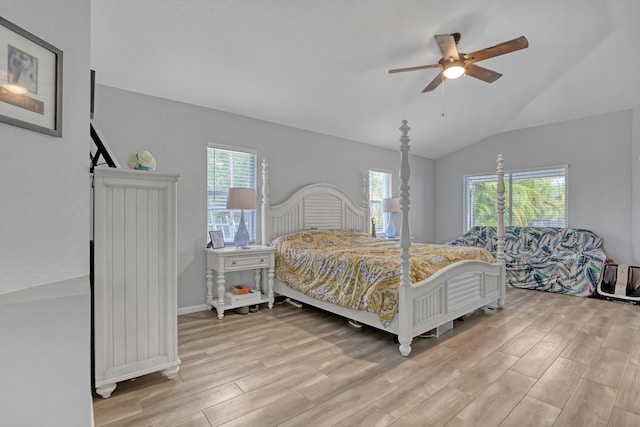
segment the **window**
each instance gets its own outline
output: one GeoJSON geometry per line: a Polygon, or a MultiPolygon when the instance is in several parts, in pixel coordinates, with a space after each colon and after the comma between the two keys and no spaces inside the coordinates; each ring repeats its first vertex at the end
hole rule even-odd
{"type": "MultiPolygon", "coordinates": [[[[522,171],[505,173],[505,226],[538,226],[565,227],[567,223],[567,213],[566,190],[567,166],[550,169],[522,171]]],[[[496,201],[497,195],[497,175],[468,176],[464,178],[465,192],[465,216],[464,233],[474,226],[497,226],[497,218],[496,201]]]]}
{"type": "MultiPolygon", "coordinates": [[[[207,208],[208,230],[222,230],[225,243],[233,243],[234,235],[240,220],[241,211],[230,211],[226,209],[227,192],[230,187],[241,187],[256,188],[256,153],[218,148],[207,147],[207,208]]],[[[252,242],[255,242],[256,230],[256,211],[245,211],[245,222],[252,242]]]]}
{"type": "Polygon", "coordinates": [[[382,199],[392,197],[392,175],[388,172],[369,170],[369,199],[371,217],[373,217],[375,222],[376,234],[381,236],[384,232],[385,226],[389,218],[387,217],[391,214],[386,214],[382,212],[382,199]]]}

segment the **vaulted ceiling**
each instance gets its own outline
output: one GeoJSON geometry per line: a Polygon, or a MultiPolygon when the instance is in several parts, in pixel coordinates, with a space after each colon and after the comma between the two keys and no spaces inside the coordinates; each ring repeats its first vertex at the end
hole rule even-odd
{"type": "Polygon", "coordinates": [[[640,59],[634,52],[640,37],[640,3],[636,0],[393,0],[91,0],[91,66],[99,84],[188,103],[384,147],[396,149],[401,119],[408,119],[411,127],[412,153],[435,159],[500,132],[637,107],[640,103],[640,84],[636,82],[640,59]],[[461,32],[462,36],[457,49],[467,53],[524,35],[529,41],[529,48],[483,61],[480,65],[504,74],[492,84],[469,77],[446,81],[432,93],[420,93],[437,74],[436,68],[389,75],[389,69],[436,63],[442,56],[433,35],[461,32]]]}

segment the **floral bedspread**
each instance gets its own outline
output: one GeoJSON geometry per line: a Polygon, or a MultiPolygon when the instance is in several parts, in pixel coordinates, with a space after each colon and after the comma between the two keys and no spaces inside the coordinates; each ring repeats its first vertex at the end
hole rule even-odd
{"type": "MultiPolygon", "coordinates": [[[[274,240],[270,246],[277,248],[275,277],[287,286],[314,298],[355,310],[377,313],[383,325],[388,325],[392,320],[398,308],[398,290],[400,279],[400,269],[399,242],[373,238],[363,233],[336,230],[330,231],[308,230],[280,237],[274,240]]],[[[423,280],[442,268],[452,263],[463,260],[478,260],[494,262],[493,256],[484,249],[480,248],[430,244],[413,244],[411,248],[411,262],[410,277],[412,284],[423,280]]]]}

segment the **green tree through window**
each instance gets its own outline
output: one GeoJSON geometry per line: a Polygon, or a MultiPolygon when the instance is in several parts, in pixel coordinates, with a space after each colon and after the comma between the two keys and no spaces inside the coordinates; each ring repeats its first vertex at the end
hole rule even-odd
{"type": "MultiPolygon", "coordinates": [[[[505,174],[505,225],[518,226],[542,226],[565,227],[567,215],[566,196],[566,181],[567,167],[551,169],[520,172],[509,172],[505,174]]],[[[465,232],[474,226],[497,226],[497,175],[482,175],[465,177],[465,232]]]]}

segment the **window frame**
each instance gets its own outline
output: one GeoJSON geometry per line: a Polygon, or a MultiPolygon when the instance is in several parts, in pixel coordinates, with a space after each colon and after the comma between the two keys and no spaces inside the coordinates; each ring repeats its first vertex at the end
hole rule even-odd
{"type": "MultiPolygon", "coordinates": [[[[537,174],[542,175],[546,172],[551,176],[554,171],[564,170],[564,198],[565,202],[564,211],[564,228],[569,227],[569,208],[570,204],[569,195],[569,172],[570,168],[567,163],[562,165],[556,165],[532,168],[506,170],[504,175],[505,189],[505,203],[504,222],[505,226],[511,226],[513,222],[513,179],[514,175],[525,174],[537,174]]],[[[472,226],[472,217],[470,213],[470,198],[468,190],[468,180],[476,178],[479,183],[483,177],[486,178],[486,182],[497,182],[497,174],[493,172],[491,173],[485,173],[467,174],[463,175],[463,212],[462,225],[463,233],[469,231],[472,226]]]]}
{"type": "MultiPolygon", "coordinates": [[[[208,238],[208,233],[211,229],[210,226],[209,199],[210,195],[209,184],[209,166],[208,162],[209,154],[209,149],[225,151],[253,155],[254,159],[253,177],[251,179],[253,182],[253,187],[256,191],[256,206],[259,207],[258,178],[258,150],[244,147],[232,146],[209,142],[206,146],[205,156],[206,166],[206,216],[207,240],[208,238]]],[[[256,243],[258,230],[257,231],[257,210],[245,210],[245,223],[250,235],[250,243],[256,243]]],[[[232,217],[232,224],[236,225],[236,229],[233,229],[228,237],[224,232],[223,235],[225,245],[234,245],[233,239],[238,224],[240,220],[241,211],[232,211],[224,209],[213,209],[216,211],[229,212],[232,217]]]]}
{"type": "MultiPolygon", "coordinates": [[[[371,174],[374,173],[384,174],[388,175],[388,182],[386,192],[386,194],[383,194],[383,198],[388,198],[393,197],[393,172],[389,170],[378,168],[369,168],[368,173],[368,189],[367,187],[368,195],[369,211],[370,217],[375,217],[373,205],[380,205],[380,212],[382,207],[382,199],[372,199],[372,178],[371,174]]],[[[376,220],[376,235],[381,236],[386,235],[385,231],[386,225],[390,219],[390,213],[385,213],[381,212],[382,224],[379,224],[376,220]]]]}

